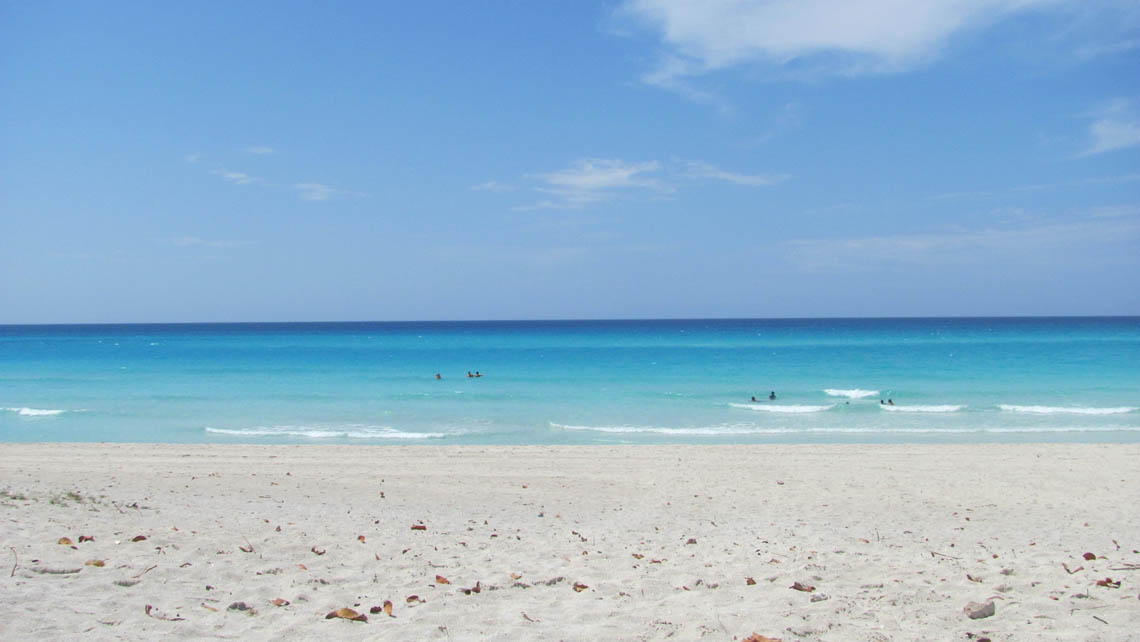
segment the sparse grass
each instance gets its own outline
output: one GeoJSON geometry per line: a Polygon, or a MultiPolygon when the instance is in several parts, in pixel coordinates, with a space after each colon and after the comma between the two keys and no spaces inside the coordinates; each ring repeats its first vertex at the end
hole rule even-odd
{"type": "Polygon", "coordinates": [[[0,499],[4,500],[19,501],[27,501],[28,497],[21,493],[14,493],[6,489],[2,489],[4,490],[0,490],[0,499]]]}

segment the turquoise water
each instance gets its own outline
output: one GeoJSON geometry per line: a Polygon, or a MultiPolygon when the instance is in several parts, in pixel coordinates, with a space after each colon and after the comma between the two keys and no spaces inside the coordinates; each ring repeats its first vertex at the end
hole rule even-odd
{"type": "Polygon", "coordinates": [[[1140,318],[1038,318],[1030,319],[741,320],[60,326],[0,326],[0,442],[62,441],[268,443],[479,444],[1140,441],[1140,318]]]}

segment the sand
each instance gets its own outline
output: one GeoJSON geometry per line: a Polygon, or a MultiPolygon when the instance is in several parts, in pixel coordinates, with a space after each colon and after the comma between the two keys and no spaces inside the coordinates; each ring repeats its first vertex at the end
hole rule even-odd
{"type": "Polygon", "coordinates": [[[1140,445],[1062,445],[411,447],[64,444],[0,444],[0,540],[8,563],[0,567],[0,640],[89,640],[741,640],[755,633],[781,640],[1140,640],[1140,445]],[[994,615],[973,620],[962,611],[971,602],[993,604],[994,615]],[[367,616],[367,622],[325,617],[345,606],[367,616]]]}

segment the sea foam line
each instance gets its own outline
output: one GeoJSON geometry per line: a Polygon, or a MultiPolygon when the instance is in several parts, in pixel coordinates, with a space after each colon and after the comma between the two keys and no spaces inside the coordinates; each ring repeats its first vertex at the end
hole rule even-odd
{"type": "Polygon", "coordinates": [[[999,408],[1004,411],[1037,414],[1070,414],[1093,415],[1103,415],[1124,414],[1136,411],[1137,407],[1106,407],[1102,408],[1090,407],[1076,407],[1030,406],[1001,404],[999,408]]]}
{"type": "Polygon", "coordinates": [[[230,429],[206,427],[205,431],[209,433],[248,437],[262,436],[277,437],[300,437],[312,439],[331,439],[338,438],[361,439],[436,439],[445,437],[445,433],[421,433],[400,431],[389,427],[376,428],[364,426],[356,426],[345,428],[319,428],[303,426],[273,426],[244,429],[230,429]]]}
{"type": "Polygon", "coordinates": [[[851,389],[825,389],[824,391],[828,396],[846,397],[852,399],[857,399],[881,395],[879,390],[851,389]]]}
{"type": "Polygon", "coordinates": [[[912,405],[906,406],[900,405],[880,404],[880,408],[890,411],[901,412],[938,413],[955,412],[964,409],[965,405],[912,405]]]}
{"type": "Polygon", "coordinates": [[[820,405],[781,405],[762,403],[759,402],[754,404],[738,403],[730,403],[729,406],[752,410],[779,413],[810,413],[826,411],[834,408],[836,404],[820,405]]]}
{"type": "Polygon", "coordinates": [[[1050,433],[1087,432],[1140,432],[1140,427],[1123,426],[1101,427],[1079,427],[1075,426],[1018,428],[985,427],[981,428],[934,428],[912,427],[902,428],[868,427],[758,428],[740,426],[673,428],[650,426],[597,426],[567,425],[550,422],[551,429],[598,432],[620,434],[654,434],[678,436],[728,436],[751,435],[822,434],[892,435],[899,434],[969,434],[992,433],[1050,433]]]}
{"type": "Polygon", "coordinates": [[[6,411],[13,412],[21,416],[52,416],[61,414],[67,411],[64,410],[56,409],[39,409],[23,407],[6,407],[0,409],[6,411]]]}

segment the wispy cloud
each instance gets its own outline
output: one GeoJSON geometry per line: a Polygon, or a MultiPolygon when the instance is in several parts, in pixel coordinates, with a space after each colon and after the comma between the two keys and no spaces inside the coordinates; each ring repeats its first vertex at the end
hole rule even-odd
{"type": "Polygon", "coordinates": [[[1118,98],[1092,114],[1092,121],[1089,126],[1089,143],[1078,156],[1083,157],[1132,147],[1140,145],[1140,114],[1130,99],[1118,98]]]}
{"type": "Polygon", "coordinates": [[[755,186],[759,187],[776,185],[789,179],[791,175],[785,174],[744,174],[726,171],[704,162],[688,162],[684,175],[695,178],[708,178],[748,186],[755,186]]]}
{"type": "Polygon", "coordinates": [[[273,148],[268,146],[247,146],[240,149],[246,153],[256,155],[268,155],[273,154],[277,151],[273,148]]]}
{"type": "Polygon", "coordinates": [[[471,189],[477,191],[500,192],[507,192],[516,190],[513,186],[491,180],[472,186],[471,189]]]}
{"type": "Polygon", "coordinates": [[[681,0],[627,0],[618,11],[659,34],[665,49],[657,68],[644,77],[646,83],[666,87],[682,85],[684,79],[743,64],[754,64],[838,74],[891,73],[915,68],[937,57],[950,38],[957,33],[996,22],[1006,16],[1035,6],[1056,4],[1051,0],[976,0],[971,2],[934,0],[771,0],[764,2],[744,2],[737,0],[706,0],[698,3],[681,0]]]}
{"type": "Polygon", "coordinates": [[[577,209],[589,204],[612,200],[624,193],[648,191],[659,194],[670,193],[673,188],[657,177],[661,165],[656,161],[631,163],[618,159],[585,159],[578,161],[568,168],[553,172],[532,175],[527,177],[539,183],[532,189],[551,197],[534,204],[515,208],[521,210],[544,209],[577,209]]]}
{"type": "Polygon", "coordinates": [[[228,182],[241,185],[246,185],[261,182],[262,179],[254,177],[242,172],[223,170],[213,170],[210,172],[228,182]]]}
{"type": "MultiPolygon", "coordinates": [[[[672,160],[664,163],[655,160],[634,162],[617,159],[583,159],[562,170],[525,176],[531,190],[547,196],[538,202],[514,207],[515,210],[566,209],[582,209],[589,205],[621,199],[660,199],[676,192],[681,181],[718,181],[753,187],[767,187],[789,180],[788,174],[749,174],[725,170],[703,161],[672,160]]],[[[499,184],[492,181],[477,189],[492,189],[499,184]]]]}
{"type": "Polygon", "coordinates": [[[1133,244],[1140,238],[1140,218],[1129,212],[1122,212],[1119,216],[1099,217],[1097,212],[1089,212],[1079,220],[1040,223],[1022,226],[940,233],[795,240],[784,243],[788,261],[800,269],[810,272],[844,272],[852,270],[881,268],[904,269],[909,266],[932,266],[953,267],[971,263],[1016,260],[1032,257],[1049,262],[1060,251],[1068,252],[1078,247],[1100,251],[1112,245],[1133,244]]]}
{"type": "Polygon", "coordinates": [[[367,194],[360,192],[335,188],[321,183],[313,182],[302,182],[293,184],[293,189],[296,189],[302,199],[312,201],[325,201],[335,197],[365,197],[367,194]]]}

